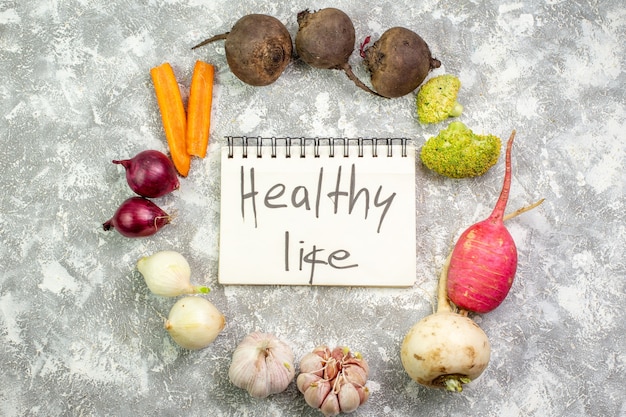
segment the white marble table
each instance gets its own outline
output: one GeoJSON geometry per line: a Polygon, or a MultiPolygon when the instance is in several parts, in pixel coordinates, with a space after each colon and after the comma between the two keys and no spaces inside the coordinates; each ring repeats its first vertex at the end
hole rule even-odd
{"type": "MultiPolygon", "coordinates": [[[[362,352],[371,363],[370,399],[355,416],[625,416],[625,229],[624,220],[626,6],[620,1],[435,1],[357,2],[341,0],[330,3],[241,1],[163,0],[113,2],[10,0],[0,3],[0,167],[3,179],[0,205],[0,414],[4,416],[304,416],[322,415],[307,407],[293,383],[284,394],[256,401],[227,381],[231,353],[242,336],[253,330],[273,332],[290,342],[298,358],[320,343],[348,345],[362,352]],[[410,137],[418,147],[443,126],[420,126],[414,113],[414,95],[384,101],[355,88],[341,72],[315,70],[296,61],[275,84],[260,89],[244,85],[228,71],[222,44],[191,51],[190,47],[207,36],[228,30],[238,17],[252,12],[276,15],[295,36],[298,11],[333,5],[353,17],[358,41],[396,25],[409,27],[423,36],[443,65],[437,72],[457,74],[463,83],[460,98],[466,109],[460,119],[476,131],[506,136],[517,128],[510,210],[546,197],[543,206],[508,222],[518,246],[520,265],[510,296],[497,310],[476,318],[493,343],[492,360],[486,372],[459,395],[426,389],[411,381],[400,366],[399,345],[409,326],[430,312],[438,273],[456,237],[466,227],[489,214],[502,182],[502,162],[480,179],[449,180],[417,167],[417,284],[409,289],[274,287],[223,287],[217,281],[219,223],[219,151],[226,135],[372,137],[410,137]],[[167,150],[148,69],[169,60],[183,85],[188,85],[196,58],[217,65],[211,147],[207,159],[195,160],[179,191],[158,201],[163,208],[178,213],[175,222],[151,238],[131,240],[100,227],[130,193],[119,167],[109,162],[148,149],[167,150]],[[227,328],[209,348],[195,353],[179,349],[162,329],[163,319],[173,302],[150,294],[134,266],[138,258],[162,249],[177,249],[189,258],[196,280],[213,288],[209,298],[227,315],[227,328]]],[[[356,52],[351,61],[357,75],[367,82],[367,72],[356,52]]]]}

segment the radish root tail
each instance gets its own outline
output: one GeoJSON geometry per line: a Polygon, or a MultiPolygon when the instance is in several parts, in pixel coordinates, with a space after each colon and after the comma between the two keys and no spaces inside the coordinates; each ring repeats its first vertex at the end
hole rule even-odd
{"type": "Polygon", "coordinates": [[[447,295],[447,291],[448,271],[452,254],[450,253],[446,259],[443,266],[439,279],[437,295],[437,313],[448,312],[452,312],[452,308],[447,295]]]}
{"type": "Polygon", "coordinates": [[[538,201],[530,205],[521,208],[513,212],[508,214],[503,217],[503,221],[505,221],[515,217],[521,214],[531,210],[537,207],[542,204],[545,200],[545,198],[543,198],[538,201]]]}

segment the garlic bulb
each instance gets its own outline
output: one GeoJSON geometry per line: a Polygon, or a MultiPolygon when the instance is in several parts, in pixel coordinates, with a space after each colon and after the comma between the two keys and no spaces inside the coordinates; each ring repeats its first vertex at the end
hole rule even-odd
{"type": "Polygon", "coordinates": [[[140,258],[137,263],[137,268],[143,276],[146,283],[151,292],[158,295],[173,297],[185,294],[204,293],[209,293],[209,288],[202,286],[195,286],[190,283],[191,270],[188,262],[180,253],[173,251],[162,251],[149,256],[140,258]]]}
{"type": "Polygon", "coordinates": [[[234,351],[229,371],[229,380],[238,387],[246,390],[252,397],[261,398],[284,391],[295,376],[294,355],[290,347],[285,343],[272,334],[254,332],[245,337],[234,351]]]}
{"type": "Polygon", "coordinates": [[[305,400],[312,408],[319,408],[325,417],[335,416],[341,413],[349,413],[354,411],[369,398],[369,391],[366,385],[369,370],[368,364],[359,353],[352,353],[349,348],[340,346],[331,350],[326,346],[319,346],[302,358],[300,362],[300,372],[296,381],[298,388],[304,395],[305,400]]]}
{"type": "Polygon", "coordinates": [[[172,306],[168,318],[165,323],[165,328],[176,343],[182,347],[188,349],[200,349],[205,347],[212,343],[225,326],[225,319],[222,313],[210,302],[202,297],[194,296],[189,296],[180,299],[172,306]]]}

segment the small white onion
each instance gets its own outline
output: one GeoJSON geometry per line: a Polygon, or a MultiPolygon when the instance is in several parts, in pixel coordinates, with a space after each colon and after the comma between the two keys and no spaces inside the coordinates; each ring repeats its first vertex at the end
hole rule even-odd
{"type": "Polygon", "coordinates": [[[225,318],[221,312],[210,302],[204,298],[196,296],[190,296],[179,299],[172,307],[165,323],[165,328],[176,343],[183,348],[195,350],[204,348],[213,342],[225,326],[225,318]]]}
{"type": "Polygon", "coordinates": [[[191,272],[189,264],[183,255],[175,251],[161,251],[149,256],[143,257],[137,261],[137,268],[142,275],[150,291],[157,295],[173,297],[185,294],[204,293],[209,293],[209,288],[202,286],[195,286],[190,283],[191,272]]]}

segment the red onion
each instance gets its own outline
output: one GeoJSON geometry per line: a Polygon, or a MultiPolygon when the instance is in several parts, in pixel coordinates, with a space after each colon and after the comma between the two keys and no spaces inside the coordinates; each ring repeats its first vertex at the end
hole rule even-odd
{"type": "Polygon", "coordinates": [[[126,179],[131,189],[136,193],[144,197],[155,198],[160,197],[179,188],[179,182],[175,168],[170,159],[164,154],[155,150],[147,150],[141,152],[131,159],[123,160],[114,160],[113,163],[122,165],[126,170],[126,179]]]}
{"type": "Polygon", "coordinates": [[[117,210],[113,217],[103,224],[103,229],[107,231],[114,228],[122,235],[128,237],[143,237],[152,235],[165,225],[171,222],[171,217],[154,203],[142,197],[131,197],[123,202],[117,210]]]}

